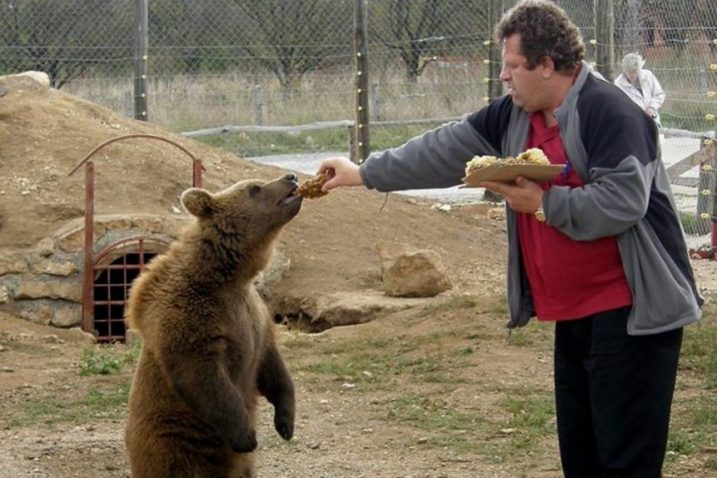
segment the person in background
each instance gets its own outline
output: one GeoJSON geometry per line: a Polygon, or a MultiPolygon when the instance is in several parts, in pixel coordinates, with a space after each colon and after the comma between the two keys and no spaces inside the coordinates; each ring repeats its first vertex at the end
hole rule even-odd
{"type": "Polygon", "coordinates": [[[664,103],[666,96],[659,82],[656,77],[651,71],[644,68],[644,59],[637,53],[627,53],[621,61],[622,72],[614,81],[615,85],[621,89],[656,122],[658,126],[661,126],[659,113],[659,109],[664,103]]]}
{"type": "Polygon", "coordinates": [[[325,159],[317,171],[331,177],[321,189],[360,185],[383,192],[412,189],[449,187],[461,183],[467,162],[476,155],[515,156],[529,148],[541,148],[551,162],[565,166],[551,181],[538,183],[519,176],[514,183],[483,182],[479,185],[502,195],[506,201],[508,241],[508,275],[509,329],[526,325],[532,317],[554,325],[554,380],[559,448],[563,471],[566,478],[660,478],[664,458],[683,327],[700,319],[703,300],[697,290],[683,234],[660,153],[657,125],[614,85],[595,76],[584,59],[584,45],[578,29],[561,8],[549,0],[522,0],[505,14],[495,29],[495,38],[503,48],[501,78],[509,92],[461,120],[442,125],[406,142],[402,146],[372,155],[360,166],[343,157],[325,159]]]}

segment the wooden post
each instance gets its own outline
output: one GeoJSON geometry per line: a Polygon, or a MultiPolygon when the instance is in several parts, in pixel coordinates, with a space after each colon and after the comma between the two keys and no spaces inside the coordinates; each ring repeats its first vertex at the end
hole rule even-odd
{"type": "MultiPolygon", "coordinates": [[[[699,177],[697,189],[697,232],[701,235],[710,233],[714,215],[715,179],[715,169],[717,163],[714,153],[711,158],[700,164],[699,169],[699,177]]],[[[702,139],[699,149],[708,148],[711,140],[702,139]]]]}
{"type": "Polygon", "coordinates": [[[711,163],[711,171],[705,171],[711,175],[712,179],[711,187],[712,199],[711,219],[712,223],[711,232],[711,243],[713,254],[713,259],[717,261],[717,122],[715,125],[715,132],[713,140],[713,157],[711,163]]]}
{"type": "MultiPolygon", "coordinates": [[[[503,45],[495,44],[491,36],[487,41],[489,41],[488,52],[488,96],[491,100],[502,96],[502,83],[500,80],[500,74],[502,67],[501,49],[503,45]]],[[[502,9],[503,4],[502,0],[490,0],[489,5],[489,34],[492,35],[493,28],[500,20],[503,14],[502,9]]]]}
{"type": "Polygon", "coordinates": [[[355,141],[356,139],[355,126],[352,124],[347,126],[348,136],[348,147],[349,157],[350,161],[359,164],[360,162],[356,156],[356,152],[355,141]]]}
{"type": "Polygon", "coordinates": [[[594,8],[595,36],[596,44],[596,70],[602,74],[609,81],[614,80],[613,71],[615,62],[614,43],[614,0],[594,0],[593,4],[594,8]]]}
{"type": "Polygon", "coordinates": [[[251,102],[252,120],[253,124],[258,125],[263,125],[264,123],[264,93],[263,88],[259,85],[255,85],[251,91],[251,102]]]}
{"type": "Polygon", "coordinates": [[[135,119],[148,121],[147,92],[147,78],[148,46],[148,0],[136,0],[135,59],[135,72],[134,91],[135,95],[134,104],[134,115],[135,119]]]}
{"type": "MultiPolygon", "coordinates": [[[[502,67],[501,44],[496,44],[492,36],[494,26],[499,22],[503,14],[503,0],[490,0],[488,16],[490,38],[486,41],[488,46],[488,50],[487,95],[490,101],[503,95],[503,89],[500,74],[502,67]]],[[[497,203],[501,202],[503,198],[498,194],[486,189],[483,193],[483,200],[493,203],[497,203]]]]}
{"type": "Polygon", "coordinates": [[[355,96],[356,100],[355,123],[355,136],[356,159],[359,164],[368,157],[369,149],[369,88],[367,35],[366,16],[366,0],[355,0],[354,25],[354,40],[355,74],[355,96]]]}
{"type": "Polygon", "coordinates": [[[380,87],[378,82],[373,82],[370,89],[369,94],[369,99],[371,116],[374,121],[381,121],[380,106],[380,87]]]}

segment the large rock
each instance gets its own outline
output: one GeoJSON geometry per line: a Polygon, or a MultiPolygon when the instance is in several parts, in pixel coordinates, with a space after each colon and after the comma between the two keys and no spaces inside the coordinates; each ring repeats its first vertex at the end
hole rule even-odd
{"type": "Polygon", "coordinates": [[[411,308],[426,303],[426,299],[414,298],[389,298],[377,291],[366,290],[359,292],[338,292],[317,296],[304,298],[299,304],[283,304],[293,311],[286,310],[287,319],[303,331],[315,333],[334,327],[360,324],[369,322],[382,315],[411,308]]]}
{"type": "Polygon", "coordinates": [[[447,275],[445,266],[437,252],[425,249],[419,250],[408,250],[396,255],[387,248],[379,246],[382,262],[383,289],[386,294],[393,297],[432,297],[450,289],[452,285],[447,275]]]}

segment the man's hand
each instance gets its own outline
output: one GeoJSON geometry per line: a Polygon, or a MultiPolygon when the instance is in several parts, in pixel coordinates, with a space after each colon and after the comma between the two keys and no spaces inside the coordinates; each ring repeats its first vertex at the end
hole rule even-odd
{"type": "Polygon", "coordinates": [[[330,178],[322,187],[322,191],[328,192],[330,190],[342,186],[356,186],[364,184],[359,172],[359,166],[352,162],[347,158],[343,157],[327,158],[320,165],[317,174],[325,173],[330,178]]]}
{"type": "Polygon", "coordinates": [[[510,208],[517,212],[532,214],[536,212],[542,205],[543,191],[538,184],[523,177],[519,176],[516,180],[514,185],[498,182],[484,181],[477,185],[502,196],[503,196],[510,208]]]}
{"type": "Polygon", "coordinates": [[[653,118],[657,117],[657,113],[656,109],[650,106],[648,106],[645,110],[645,111],[649,116],[653,118]]]}

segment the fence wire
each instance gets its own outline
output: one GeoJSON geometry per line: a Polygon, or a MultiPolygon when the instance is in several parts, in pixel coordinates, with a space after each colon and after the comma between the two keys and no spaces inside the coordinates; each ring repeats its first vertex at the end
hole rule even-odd
{"type": "MultiPolygon", "coordinates": [[[[180,130],[226,124],[298,124],[310,121],[353,119],[353,61],[352,53],[354,0],[149,0],[149,99],[151,120],[180,130]]],[[[454,117],[480,107],[488,96],[489,64],[500,60],[489,57],[492,23],[515,2],[510,0],[371,0],[367,5],[372,120],[391,120],[454,117]],[[487,13],[497,8],[493,18],[487,13]]],[[[127,114],[132,115],[133,56],[137,0],[1,0],[0,5],[0,74],[39,69],[49,74],[54,85],[127,114]]],[[[640,52],[667,92],[667,100],[661,111],[664,126],[697,131],[714,131],[715,98],[717,93],[717,2],[711,0],[614,0],[615,50],[612,71],[618,75],[620,58],[627,52],[640,52]]],[[[595,61],[594,52],[602,44],[595,39],[594,0],[563,0],[558,2],[579,26],[586,41],[588,60],[595,61]]]]}
{"type": "MultiPolygon", "coordinates": [[[[350,120],[354,118],[355,73],[353,48],[355,0],[148,0],[148,100],[149,120],[180,132],[226,125],[297,125],[312,122],[350,120]]],[[[366,3],[371,122],[452,118],[477,110],[488,100],[500,59],[492,39],[493,25],[515,0],[371,0],[366,3]]],[[[689,145],[665,153],[687,155],[686,150],[699,148],[699,136],[714,133],[717,110],[717,0],[558,0],[585,36],[587,59],[601,71],[612,71],[611,80],[620,72],[619,64],[624,53],[639,52],[666,91],[667,99],[660,111],[664,127],[696,132],[689,145]],[[611,66],[597,63],[597,51],[608,44],[596,38],[596,5],[613,5],[614,53],[611,66]]],[[[53,85],[133,117],[134,60],[139,0],[0,0],[0,75],[34,69],[49,73],[53,85]]]]}

